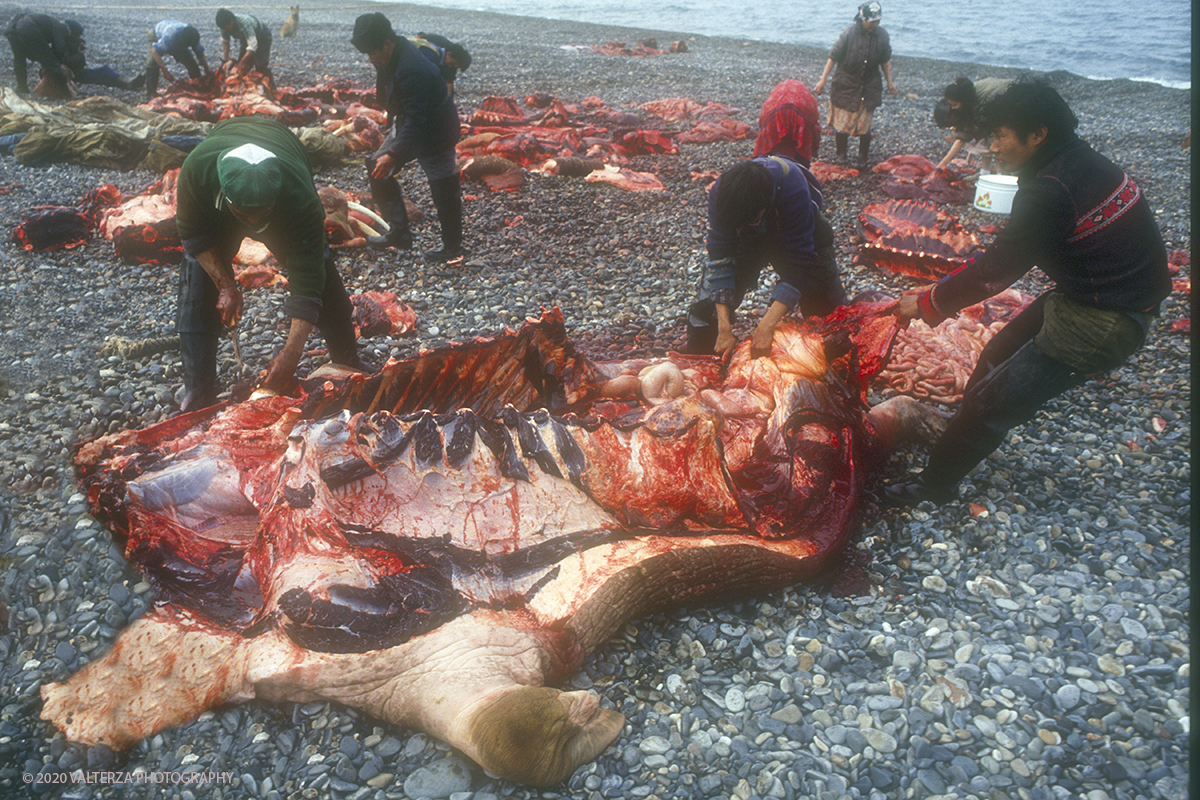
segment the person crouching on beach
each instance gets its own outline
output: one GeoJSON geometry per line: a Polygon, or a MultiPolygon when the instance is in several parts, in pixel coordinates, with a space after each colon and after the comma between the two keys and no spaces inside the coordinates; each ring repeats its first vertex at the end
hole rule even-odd
{"type": "Polygon", "coordinates": [[[981,128],[994,136],[992,151],[1004,166],[1016,170],[1018,185],[1009,220],[990,246],[950,276],[903,294],[895,313],[902,323],[919,318],[932,327],[1012,285],[1036,264],[1055,284],[1010,321],[987,343],[967,384],[961,405],[931,450],[926,467],[916,479],[887,487],[888,501],[895,505],[950,502],[957,497],[957,484],[1006,439],[1008,430],[1033,418],[1044,403],[1095,376],[1116,369],[1143,345],[1153,317],[1172,289],[1165,244],[1148,201],[1131,177],[1076,136],[1077,118],[1060,95],[1044,82],[1018,81],[987,106],[981,128]]]}
{"type": "Polygon", "coordinates": [[[404,165],[415,159],[426,175],[441,229],[442,248],[424,253],[427,260],[443,263],[464,257],[461,186],[457,167],[455,146],[459,138],[460,123],[456,106],[439,69],[406,38],[395,33],[389,20],[380,12],[359,15],[354,26],[352,45],[366,56],[377,72],[377,98],[387,113],[391,128],[383,143],[368,161],[368,180],[374,204],[390,228],[387,234],[367,240],[372,247],[409,250],[413,243],[401,188],[395,176],[404,165]]]}
{"type": "Polygon", "coordinates": [[[859,7],[854,24],[845,29],[832,47],[822,75],[813,88],[815,94],[822,94],[831,71],[836,67],[830,89],[830,104],[829,123],[835,130],[836,155],[839,160],[846,161],[849,136],[859,136],[859,150],[857,166],[860,170],[867,168],[874,110],[882,104],[881,69],[893,97],[898,92],[893,82],[890,62],[892,54],[888,32],[880,26],[881,8],[879,2],[868,2],[859,7]]]}
{"type": "Polygon", "coordinates": [[[847,299],[837,271],[831,225],[820,216],[822,201],[817,180],[797,162],[781,156],[763,156],[738,163],[724,171],[708,193],[707,257],[696,299],[688,309],[686,353],[727,355],[737,344],[732,329],[735,312],[747,293],[755,289],[762,269],[770,262],[778,276],[769,306],[752,335],[752,356],[769,355],[777,324],[798,305],[805,316],[826,316],[847,299]]]}
{"type": "Polygon", "coordinates": [[[966,145],[968,152],[980,150],[983,170],[991,170],[992,156],[987,149],[990,145],[989,137],[978,129],[978,121],[984,106],[1001,94],[1014,82],[1010,79],[985,78],[973,83],[967,78],[961,76],[943,89],[943,98],[935,108],[934,119],[939,128],[949,128],[953,131],[946,139],[951,145],[950,149],[937,165],[937,169],[944,169],[966,145]]]}
{"type": "Polygon", "coordinates": [[[243,313],[243,296],[232,268],[232,260],[246,236],[265,244],[286,272],[289,284],[282,311],[291,320],[283,347],[272,359],[262,379],[262,386],[282,395],[295,385],[295,372],[311,330],[317,326],[326,342],[331,362],[353,369],[360,369],[350,300],[334,263],[325,235],[325,214],[316,189],[308,156],[297,135],[277,121],[259,115],[234,117],[218,123],[184,161],[178,176],[176,223],[183,248],[177,319],[185,392],[181,410],[190,411],[211,405],[216,399],[218,338],[223,328],[236,327],[243,313]]]}
{"type": "Polygon", "coordinates": [[[221,8],[216,12],[215,23],[221,32],[222,42],[222,64],[229,62],[231,38],[239,41],[239,53],[234,65],[234,72],[239,75],[244,75],[254,68],[266,78],[268,88],[274,92],[273,75],[269,67],[272,36],[268,28],[255,17],[250,15],[235,14],[227,8],[221,8]]]}
{"type": "Polygon", "coordinates": [[[79,53],[78,40],[82,35],[82,27],[70,27],[67,23],[43,14],[18,14],[10,21],[5,34],[11,46],[14,60],[13,69],[16,93],[23,98],[29,96],[27,61],[34,61],[40,65],[43,75],[43,81],[54,88],[54,95],[59,98],[68,98],[74,95],[70,85],[74,75],[67,63],[79,53]]]}
{"type": "Polygon", "coordinates": [[[154,25],[148,34],[149,54],[146,69],[146,96],[148,100],[154,97],[157,92],[160,74],[169,82],[173,82],[175,78],[167,67],[164,56],[169,54],[186,69],[190,78],[197,79],[210,73],[198,30],[187,23],[171,20],[163,20],[154,25]]]}

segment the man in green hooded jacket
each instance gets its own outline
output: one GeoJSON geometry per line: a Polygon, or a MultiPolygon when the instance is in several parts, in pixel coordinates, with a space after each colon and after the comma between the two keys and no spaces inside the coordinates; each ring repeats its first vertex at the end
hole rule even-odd
{"type": "Polygon", "coordinates": [[[231,263],[245,237],[265,243],[289,277],[289,293],[282,310],[292,320],[284,347],[270,362],[262,386],[282,394],[294,388],[294,374],[312,328],[319,325],[333,363],[353,368],[359,368],[350,300],[335,267],[326,240],[323,212],[306,152],[297,137],[281,123],[262,117],[238,117],[219,123],[185,161],[179,173],[176,222],[184,250],[177,322],[180,337],[186,395],[182,409],[202,408],[216,400],[216,347],[221,329],[235,326],[242,316],[243,300],[231,263]]]}

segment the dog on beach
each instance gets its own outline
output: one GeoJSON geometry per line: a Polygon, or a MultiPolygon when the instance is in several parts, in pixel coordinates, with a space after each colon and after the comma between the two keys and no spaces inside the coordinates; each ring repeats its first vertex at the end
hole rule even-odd
{"type": "Polygon", "coordinates": [[[285,38],[294,37],[296,34],[299,18],[299,6],[291,6],[289,17],[281,27],[280,35],[285,38]]]}

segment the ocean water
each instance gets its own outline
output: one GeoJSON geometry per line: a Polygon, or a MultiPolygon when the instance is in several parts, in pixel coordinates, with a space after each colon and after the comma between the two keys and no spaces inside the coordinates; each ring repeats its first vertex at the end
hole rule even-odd
{"type": "MultiPolygon", "coordinates": [[[[1028,69],[1040,72],[1061,70],[1096,79],[1128,78],[1188,89],[1191,82],[1191,0],[1091,0],[1085,3],[1015,2],[1011,0],[883,0],[883,25],[890,34],[894,54],[1028,69]]],[[[828,48],[855,14],[855,1],[839,2],[780,3],[776,0],[671,0],[643,5],[621,0],[418,0],[435,6],[712,36],[731,36],[828,48]]]]}

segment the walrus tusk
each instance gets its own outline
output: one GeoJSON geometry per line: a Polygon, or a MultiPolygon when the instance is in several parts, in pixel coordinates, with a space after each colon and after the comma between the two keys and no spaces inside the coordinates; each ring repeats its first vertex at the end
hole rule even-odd
{"type": "Polygon", "coordinates": [[[383,231],[387,231],[390,226],[376,213],[364,206],[356,202],[348,201],[347,205],[350,210],[357,211],[365,215],[375,222],[383,231]]]}

